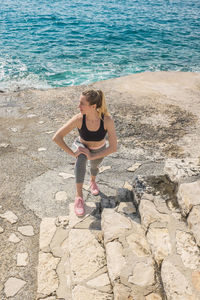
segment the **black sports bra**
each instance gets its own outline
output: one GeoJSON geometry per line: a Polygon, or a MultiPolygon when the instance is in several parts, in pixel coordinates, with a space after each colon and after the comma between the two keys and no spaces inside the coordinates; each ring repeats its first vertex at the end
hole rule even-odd
{"type": "Polygon", "coordinates": [[[83,118],[82,125],[81,129],[78,129],[80,136],[83,140],[88,141],[100,141],[104,139],[106,135],[107,131],[107,130],[104,129],[104,115],[102,115],[102,119],[100,121],[100,126],[98,130],[96,131],[89,131],[86,126],[86,116],[84,113],[83,118]]]}

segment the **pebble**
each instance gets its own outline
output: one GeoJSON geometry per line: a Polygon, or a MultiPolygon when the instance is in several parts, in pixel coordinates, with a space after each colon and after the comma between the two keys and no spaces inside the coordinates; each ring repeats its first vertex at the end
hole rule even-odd
{"type": "Polygon", "coordinates": [[[7,211],[3,214],[0,214],[0,217],[5,219],[11,223],[12,224],[16,223],[18,221],[18,217],[11,211],[7,211]]]}
{"type": "Polygon", "coordinates": [[[44,121],[40,121],[37,123],[42,124],[44,123],[44,121]]]}
{"type": "Polygon", "coordinates": [[[4,230],[0,225],[0,233],[3,233],[4,231],[4,230]]]}
{"type": "Polygon", "coordinates": [[[22,226],[18,227],[18,231],[22,234],[26,236],[33,236],[34,234],[33,227],[30,225],[26,225],[28,226],[22,226]]]}
{"type": "Polygon", "coordinates": [[[4,287],[4,291],[6,295],[6,297],[11,297],[18,293],[21,288],[26,284],[26,281],[20,279],[15,277],[10,277],[6,282],[4,287]]]}
{"type": "Polygon", "coordinates": [[[1,143],[0,146],[2,148],[6,148],[11,145],[7,143],[1,143]]]}
{"type": "Polygon", "coordinates": [[[47,131],[46,134],[50,134],[55,132],[54,131],[47,131]]]}
{"type": "Polygon", "coordinates": [[[31,114],[27,115],[28,118],[32,118],[38,116],[35,114],[31,114]]]}
{"type": "Polygon", "coordinates": [[[20,242],[22,240],[18,238],[15,233],[11,233],[11,235],[10,235],[8,240],[11,242],[16,243],[20,242]]]}
{"type": "Polygon", "coordinates": [[[22,253],[18,253],[17,256],[17,266],[26,266],[28,263],[28,253],[26,252],[22,253]]]}
{"type": "Polygon", "coordinates": [[[13,132],[17,132],[18,130],[19,129],[13,127],[9,129],[13,132]]]}
{"type": "Polygon", "coordinates": [[[39,152],[44,151],[48,150],[47,149],[43,147],[39,148],[38,149],[39,152]]]}

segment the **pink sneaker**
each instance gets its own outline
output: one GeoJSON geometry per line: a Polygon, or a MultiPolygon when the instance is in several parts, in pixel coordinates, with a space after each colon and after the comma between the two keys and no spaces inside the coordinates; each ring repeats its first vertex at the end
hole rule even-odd
{"type": "Polygon", "coordinates": [[[99,193],[100,192],[98,187],[95,181],[90,181],[90,189],[92,194],[94,195],[98,195],[99,193]]]}
{"type": "Polygon", "coordinates": [[[84,207],[84,201],[82,197],[76,197],[75,199],[74,208],[75,214],[78,216],[83,216],[85,212],[84,207]]]}

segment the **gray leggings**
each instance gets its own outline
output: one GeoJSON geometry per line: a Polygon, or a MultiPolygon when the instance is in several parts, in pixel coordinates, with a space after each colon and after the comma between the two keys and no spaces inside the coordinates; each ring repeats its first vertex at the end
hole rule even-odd
{"type": "MultiPolygon", "coordinates": [[[[76,183],[83,183],[86,171],[87,157],[85,154],[81,154],[77,157],[75,167],[75,173],[76,183]]],[[[102,162],[103,158],[104,157],[94,160],[90,160],[90,172],[92,176],[96,176],[98,173],[98,167],[101,162],[102,162]]],[[[83,147],[89,149],[91,153],[96,153],[106,149],[106,145],[98,149],[93,149],[93,150],[88,148],[82,143],[80,142],[79,138],[77,138],[74,143],[72,147],[75,152],[78,148],[79,147],[83,147]]]]}

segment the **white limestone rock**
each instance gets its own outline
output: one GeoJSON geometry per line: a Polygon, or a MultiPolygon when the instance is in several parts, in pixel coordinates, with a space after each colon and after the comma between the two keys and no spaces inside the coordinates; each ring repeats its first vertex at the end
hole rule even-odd
{"type": "Polygon", "coordinates": [[[121,244],[117,241],[112,241],[114,242],[108,242],[106,245],[107,262],[108,272],[112,283],[114,283],[115,280],[120,277],[121,271],[125,266],[126,265],[126,261],[125,258],[123,254],[123,248],[121,244]]]}
{"type": "Polygon", "coordinates": [[[0,233],[3,233],[4,231],[4,227],[3,229],[0,225],[0,233]]]}
{"type": "Polygon", "coordinates": [[[48,149],[44,147],[40,147],[39,149],[38,147],[38,152],[46,151],[48,149]]]}
{"type": "Polygon", "coordinates": [[[17,237],[15,233],[11,233],[8,240],[11,242],[16,243],[17,243],[21,241],[21,239],[17,237]]]}
{"type": "Polygon", "coordinates": [[[124,184],[123,188],[126,189],[130,190],[131,192],[133,189],[133,188],[130,183],[126,181],[124,184]]]}
{"type": "Polygon", "coordinates": [[[50,248],[50,244],[53,237],[56,231],[55,218],[43,218],[40,225],[40,236],[39,240],[40,250],[44,252],[49,252],[50,248]]]}
{"type": "Polygon", "coordinates": [[[72,291],[72,300],[81,300],[85,299],[90,300],[113,300],[113,298],[112,294],[108,294],[108,293],[101,292],[95,289],[87,288],[83,286],[77,285],[72,291]]]}
{"type": "Polygon", "coordinates": [[[24,225],[26,226],[22,226],[18,227],[18,231],[23,235],[28,236],[33,236],[34,234],[33,227],[30,225],[24,225]]]}
{"type": "Polygon", "coordinates": [[[184,265],[185,265],[185,267],[192,269],[196,269],[200,267],[200,253],[199,249],[195,243],[195,242],[191,234],[180,230],[177,230],[176,233],[176,245],[177,253],[180,255],[184,265]]]}
{"type": "Polygon", "coordinates": [[[200,205],[200,180],[190,183],[184,183],[180,185],[177,194],[177,199],[180,206],[183,214],[186,215],[189,213],[193,206],[198,205],[200,205]]]}
{"type": "Polygon", "coordinates": [[[74,229],[69,231],[69,244],[70,260],[72,279],[75,284],[80,282],[89,278],[95,273],[106,265],[106,261],[104,248],[102,246],[99,241],[101,233],[98,231],[93,231],[85,229],[86,230],[78,229],[74,229]]]}
{"type": "Polygon", "coordinates": [[[8,221],[12,224],[16,223],[18,221],[18,217],[11,211],[7,211],[3,214],[0,214],[0,217],[7,220],[8,221]]]}
{"type": "Polygon", "coordinates": [[[141,220],[142,225],[146,228],[148,228],[150,224],[156,222],[154,221],[163,222],[169,223],[169,216],[166,214],[162,214],[157,211],[155,206],[154,203],[148,200],[141,200],[140,202],[139,209],[141,220]]]}
{"type": "Polygon", "coordinates": [[[67,198],[67,193],[64,191],[60,191],[56,193],[55,196],[55,200],[58,201],[66,201],[68,197],[67,198]]]}
{"type": "Polygon", "coordinates": [[[23,288],[26,283],[26,281],[20,279],[15,277],[10,277],[6,282],[4,287],[4,291],[6,295],[6,297],[10,297],[14,296],[23,288]]]}
{"type": "Polygon", "coordinates": [[[135,163],[135,164],[128,168],[127,171],[132,172],[133,172],[138,169],[141,165],[141,163],[135,163]]]}
{"type": "Polygon", "coordinates": [[[134,265],[132,274],[133,275],[129,276],[128,282],[139,286],[142,287],[150,286],[154,284],[155,282],[155,272],[154,267],[153,260],[149,258],[146,262],[138,262],[134,265]]]}
{"type": "Polygon", "coordinates": [[[168,259],[165,259],[162,264],[161,271],[162,280],[164,287],[165,292],[167,296],[167,299],[172,300],[177,299],[181,300],[182,299],[192,299],[192,288],[189,281],[186,277],[177,267],[177,266],[168,259]]]}
{"type": "Polygon", "coordinates": [[[59,284],[57,275],[56,271],[55,271],[60,260],[60,258],[56,258],[50,253],[45,253],[40,251],[39,254],[38,274],[38,292],[39,294],[48,295],[55,292],[58,287],[58,283],[59,284]]]}
{"type": "Polygon", "coordinates": [[[148,231],[147,236],[148,243],[149,243],[154,257],[157,263],[160,264],[162,260],[170,254],[172,250],[172,245],[171,245],[169,233],[167,228],[160,228],[150,227],[148,231]]]}
{"type": "Polygon", "coordinates": [[[111,169],[111,166],[102,166],[100,167],[99,168],[99,174],[102,173],[107,170],[111,169]]]}
{"type": "Polygon", "coordinates": [[[118,238],[118,237],[120,234],[124,234],[124,231],[126,231],[126,229],[130,229],[132,228],[131,221],[126,217],[116,212],[112,209],[111,209],[107,208],[109,209],[104,209],[102,213],[101,225],[103,233],[104,233],[104,243],[106,243],[110,241],[111,240],[118,238]]]}
{"type": "Polygon", "coordinates": [[[17,256],[17,266],[26,266],[28,263],[28,253],[26,252],[22,253],[18,253],[17,256]]]}
{"type": "Polygon", "coordinates": [[[196,206],[194,206],[191,211],[187,220],[189,227],[195,238],[197,245],[200,246],[200,205],[196,206]]]}

